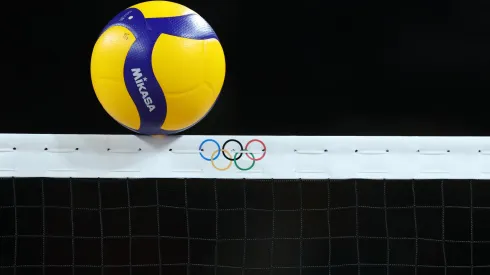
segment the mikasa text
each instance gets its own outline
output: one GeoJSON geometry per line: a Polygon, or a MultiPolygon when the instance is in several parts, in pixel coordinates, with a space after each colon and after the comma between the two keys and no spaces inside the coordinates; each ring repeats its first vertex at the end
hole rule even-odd
{"type": "Polygon", "coordinates": [[[134,73],[133,74],[134,80],[142,97],[142,98],[146,105],[149,111],[150,112],[151,112],[155,109],[155,105],[153,105],[153,102],[145,86],[145,83],[147,80],[143,75],[140,68],[134,68],[130,70],[134,73]]]}

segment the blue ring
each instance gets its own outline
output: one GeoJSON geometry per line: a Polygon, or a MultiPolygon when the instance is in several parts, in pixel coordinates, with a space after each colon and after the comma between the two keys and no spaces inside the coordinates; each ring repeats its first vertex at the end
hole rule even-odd
{"type": "Polygon", "coordinates": [[[213,161],[217,159],[220,155],[221,153],[221,149],[219,144],[216,140],[212,139],[207,139],[203,141],[202,142],[199,147],[200,155],[203,159],[207,161],[211,161],[211,158],[207,158],[203,155],[201,151],[204,144],[208,142],[213,142],[218,148],[218,152],[214,158],[212,159],[213,161]]]}

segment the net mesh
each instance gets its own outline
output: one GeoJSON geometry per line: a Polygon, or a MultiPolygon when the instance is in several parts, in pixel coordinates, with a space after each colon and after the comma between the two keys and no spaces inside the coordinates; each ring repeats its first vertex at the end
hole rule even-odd
{"type": "Polygon", "coordinates": [[[490,182],[473,180],[399,181],[389,180],[286,180],[144,179],[138,180],[114,179],[110,180],[96,179],[9,178],[0,181],[0,274],[125,274],[231,274],[251,275],[268,274],[280,275],[299,274],[391,274],[395,275],[414,274],[490,274],[490,182]]]}

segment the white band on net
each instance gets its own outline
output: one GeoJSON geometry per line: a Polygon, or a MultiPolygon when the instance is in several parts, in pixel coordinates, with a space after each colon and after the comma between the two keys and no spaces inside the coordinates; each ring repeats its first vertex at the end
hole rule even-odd
{"type": "Polygon", "coordinates": [[[0,138],[0,177],[119,178],[239,178],[272,179],[341,179],[354,178],[377,179],[490,179],[490,138],[480,137],[358,137],[296,136],[172,136],[161,139],[128,135],[74,135],[2,134],[0,138]]]}

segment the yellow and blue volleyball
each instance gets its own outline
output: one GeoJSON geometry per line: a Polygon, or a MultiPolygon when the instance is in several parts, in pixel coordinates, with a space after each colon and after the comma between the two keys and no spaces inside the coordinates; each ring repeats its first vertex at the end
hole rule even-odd
{"type": "Polygon", "coordinates": [[[225,76],[225,59],[222,47],[215,32],[203,18],[191,9],[176,3],[165,1],[151,1],[138,4],[119,13],[103,30],[94,47],[91,62],[91,77],[96,96],[107,113],[123,126],[138,133],[153,135],[177,133],[191,127],[200,121],[212,108],[222,88],[225,76]]]}

